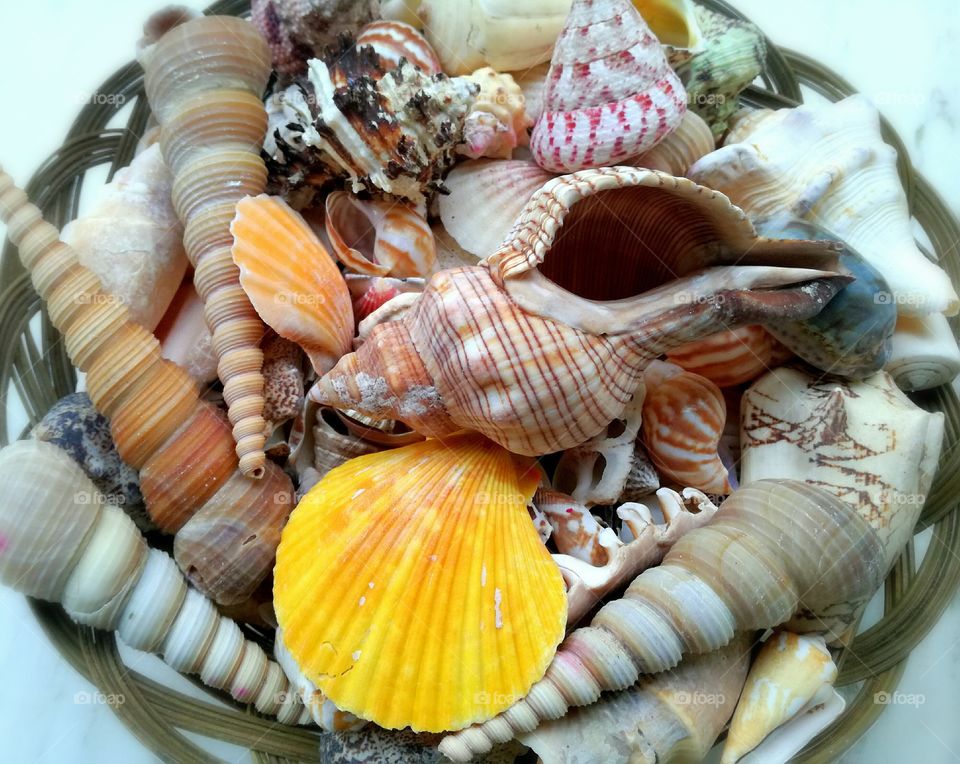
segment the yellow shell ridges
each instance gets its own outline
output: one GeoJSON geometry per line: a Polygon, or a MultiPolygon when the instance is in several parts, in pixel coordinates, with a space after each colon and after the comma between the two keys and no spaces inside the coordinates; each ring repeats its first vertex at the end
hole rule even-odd
{"type": "Polygon", "coordinates": [[[473,433],[358,457],[331,471],[300,503],[283,532],[275,570],[274,601],[285,644],[305,675],[340,708],[388,728],[412,727],[416,731],[454,730],[495,715],[521,698],[544,673],[565,631],[566,599],[561,573],[539,538],[526,508],[540,478],[533,461],[516,456],[473,433]]]}

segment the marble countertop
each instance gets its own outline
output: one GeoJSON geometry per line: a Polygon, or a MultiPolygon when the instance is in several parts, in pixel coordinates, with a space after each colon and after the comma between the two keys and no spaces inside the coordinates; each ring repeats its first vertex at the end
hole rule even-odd
{"type": "MultiPolygon", "coordinates": [[[[960,7],[955,0],[926,0],[911,4],[872,0],[807,0],[802,3],[773,3],[763,0],[732,0],[777,43],[801,51],[832,67],[874,100],[902,136],[915,164],[960,216],[960,168],[955,159],[960,130],[960,101],[954,96],[955,82],[943,73],[960,70],[960,7]]],[[[5,4],[0,15],[0,68],[6,107],[0,125],[0,157],[6,170],[21,184],[61,142],[72,118],[105,78],[130,58],[144,18],[161,3],[156,0],[101,0],[94,4],[72,0],[35,0],[5,4]]],[[[115,716],[93,687],[67,664],[46,639],[22,596],[0,587],[0,671],[5,685],[0,693],[0,759],[13,762],[87,762],[136,764],[156,760],[115,716]]],[[[960,726],[956,722],[956,700],[960,682],[960,598],[956,598],[933,630],[911,654],[899,691],[923,702],[890,705],[870,731],[840,760],[848,764],[910,759],[934,763],[960,761],[960,726]]],[[[200,696],[200,692],[153,657],[126,650],[127,662],[139,671],[200,696]]],[[[207,746],[216,755],[231,763],[250,760],[246,750],[216,742],[207,746]]],[[[24,423],[21,415],[12,426],[24,423]]]]}

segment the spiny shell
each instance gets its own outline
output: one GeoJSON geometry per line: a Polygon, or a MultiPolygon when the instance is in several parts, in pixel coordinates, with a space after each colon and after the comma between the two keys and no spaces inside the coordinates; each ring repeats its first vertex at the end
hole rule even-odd
{"type": "Polygon", "coordinates": [[[428,41],[419,31],[409,24],[399,21],[377,20],[365,25],[356,39],[356,46],[370,45],[374,49],[387,70],[398,66],[401,58],[405,58],[416,67],[428,74],[436,74],[442,71],[438,57],[428,41]]]}
{"type": "Polygon", "coordinates": [[[901,389],[908,391],[924,390],[950,383],[960,372],[960,351],[953,330],[945,317],[938,313],[925,316],[900,316],[897,321],[892,341],[890,354],[884,367],[901,389]]]}
{"type": "Polygon", "coordinates": [[[678,126],[686,107],[683,86],[667,62],[660,44],[629,0],[573,0],[570,14],[555,47],[543,100],[543,111],[532,129],[531,150],[537,163],[547,171],[564,172],[614,164],[648,151],[678,126]]]}
{"type": "Polygon", "coordinates": [[[510,159],[515,148],[527,145],[529,141],[527,130],[534,123],[527,117],[523,92],[510,74],[499,73],[489,67],[484,67],[465,77],[479,86],[479,92],[464,125],[464,145],[457,150],[473,159],[483,157],[505,159],[510,159]]]}
{"type": "Polygon", "coordinates": [[[687,110],[684,114],[679,126],[652,149],[632,159],[624,160],[623,164],[662,171],[674,176],[684,176],[690,167],[699,159],[714,150],[714,139],[709,127],[695,112],[687,110]]]}
{"type": "Polygon", "coordinates": [[[145,89],[153,112],[161,126],[161,149],[173,176],[172,202],[184,227],[184,248],[195,269],[194,283],[205,306],[205,317],[211,330],[242,473],[258,478],[263,474],[266,423],[262,416],[263,402],[262,355],[258,349],[264,326],[238,283],[239,274],[230,257],[230,224],[236,203],[246,195],[263,193],[267,173],[259,151],[266,128],[266,115],[260,99],[270,74],[269,53],[263,40],[250,23],[234,17],[205,16],[178,25],[140,54],[145,72],[145,89]]]}
{"type": "Polygon", "coordinates": [[[942,312],[953,316],[960,308],[960,301],[947,274],[923,255],[912,237],[907,199],[897,174],[896,151],[882,140],[878,110],[863,96],[855,95],[833,104],[782,109],[750,122],[750,130],[738,132],[739,143],[731,143],[699,160],[688,173],[691,178],[724,193],[753,219],[800,217],[812,221],[848,244],[882,275],[891,289],[886,301],[896,305],[899,312],[913,315],[942,312]]]}
{"type": "Polygon", "coordinates": [[[541,676],[564,632],[566,605],[562,578],[531,524],[526,506],[540,476],[530,463],[475,435],[460,435],[443,442],[432,440],[355,459],[329,473],[300,503],[285,528],[275,571],[275,605],[285,644],[305,675],[338,707],[386,727],[433,731],[457,729],[503,710],[541,676]],[[398,679],[414,676],[418,681],[397,685],[398,679]]]}
{"type": "Polygon", "coordinates": [[[456,166],[443,181],[450,194],[438,197],[439,214],[444,227],[460,246],[477,258],[484,258],[494,253],[503,242],[518,217],[532,196],[553,176],[531,161],[482,159],[462,163],[456,166]]]}
{"type": "Polygon", "coordinates": [[[346,191],[335,191],[327,196],[325,203],[325,226],[334,254],[348,268],[359,274],[402,278],[427,276],[432,272],[436,256],[436,246],[432,231],[423,216],[413,206],[401,202],[384,200],[362,200],[346,191]]]}
{"type": "Polygon", "coordinates": [[[709,380],[719,387],[729,387],[753,380],[771,368],[776,354],[776,340],[760,325],[753,324],[720,332],[698,341],[671,350],[667,355],[668,361],[709,380]]]}
{"type": "Polygon", "coordinates": [[[718,454],[718,447],[726,416],[726,406],[720,389],[709,380],[674,365],[655,360],[647,368],[644,379],[649,389],[643,405],[643,440],[651,459],[660,472],[681,484],[714,494],[727,494],[731,492],[731,485],[727,471],[718,454]]]}
{"type": "Polygon", "coordinates": [[[232,256],[240,271],[240,282],[260,316],[282,337],[297,343],[306,351],[317,373],[324,373],[349,349],[353,331],[352,305],[343,278],[320,241],[298,213],[291,209],[282,199],[263,195],[243,199],[236,205],[236,215],[230,228],[234,238],[232,256]]]}

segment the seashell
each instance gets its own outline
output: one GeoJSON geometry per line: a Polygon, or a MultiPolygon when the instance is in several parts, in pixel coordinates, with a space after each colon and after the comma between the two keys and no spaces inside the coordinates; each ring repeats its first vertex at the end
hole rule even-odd
{"type": "Polygon", "coordinates": [[[333,252],[344,266],[362,275],[404,277],[424,277],[432,272],[436,256],[436,247],[431,229],[422,215],[410,205],[391,201],[364,201],[347,192],[335,191],[327,196],[325,204],[325,227],[333,252]]]}
{"type": "Polygon", "coordinates": [[[910,537],[937,468],[944,432],[944,414],[927,412],[910,401],[883,371],[862,381],[820,379],[796,368],[779,368],[760,378],[744,395],[741,415],[742,479],[744,483],[776,475],[812,483],[852,504],[876,531],[885,546],[887,567],[891,566],[910,537]]]}
{"type": "MultiPolygon", "coordinates": [[[[162,529],[172,532],[203,507],[209,523],[213,510],[204,506],[232,475],[240,488],[235,503],[217,502],[222,521],[244,522],[247,516],[257,517],[270,508],[259,504],[268,500],[256,486],[256,481],[241,480],[232,436],[216,407],[200,398],[196,387],[185,371],[161,358],[159,342],[142,327],[132,322],[124,304],[107,299],[95,275],[79,263],[75,251],[57,239],[57,230],[43,220],[40,211],[27,201],[26,194],[0,169],[0,218],[8,224],[8,233],[41,298],[45,300],[52,325],[62,332],[67,353],[79,370],[85,372],[89,396],[99,412],[110,419],[112,436],[120,458],[140,473],[140,488],[152,520],[162,529]]],[[[200,584],[216,577],[207,566],[221,563],[228,552],[267,562],[260,570],[245,564],[249,580],[237,582],[237,591],[224,594],[224,601],[239,598],[256,587],[269,571],[275,533],[262,533],[243,548],[232,547],[214,558],[192,560],[191,577],[200,584]]],[[[272,475],[287,489],[292,491],[289,480],[270,464],[265,467],[268,477],[272,475]]],[[[273,515],[278,527],[285,521],[285,513],[273,515]]]]}
{"type": "Polygon", "coordinates": [[[568,625],[574,625],[607,596],[634,578],[647,568],[659,563],[668,549],[685,533],[710,521],[717,509],[705,495],[693,489],[684,489],[682,495],[669,489],[660,489],[654,498],[664,520],[662,524],[655,523],[650,509],[643,503],[624,503],[616,510],[629,532],[629,538],[623,541],[612,529],[601,526],[587,509],[562,493],[541,489],[535,494],[534,504],[549,520],[553,532],[552,536],[560,554],[555,554],[554,559],[562,571],[567,585],[568,625]]]}
{"type": "Polygon", "coordinates": [[[696,11],[698,7],[692,0],[631,0],[660,42],[665,48],[672,67],[676,67],[704,49],[704,41],[696,11]]]}
{"type": "Polygon", "coordinates": [[[878,110],[864,97],[855,95],[833,104],[779,110],[752,121],[749,134],[737,133],[741,143],[729,144],[699,160],[688,173],[691,178],[724,193],[754,220],[786,217],[808,219],[838,237],[880,272],[891,288],[887,301],[895,304],[899,312],[912,315],[942,312],[953,316],[960,308],[960,302],[947,274],[923,255],[913,239],[906,196],[897,174],[895,150],[881,139],[878,110]]]}
{"type": "MultiPolygon", "coordinates": [[[[794,353],[809,363],[828,373],[855,378],[869,377],[883,367],[891,351],[891,341],[897,317],[897,308],[889,298],[891,290],[882,275],[860,255],[845,245],[840,255],[840,268],[855,278],[817,316],[798,322],[787,321],[770,324],[766,329],[794,353]]],[[[816,239],[831,239],[832,235],[819,227],[800,221],[784,225],[759,226],[759,232],[774,237],[816,239]]]]}
{"type": "Polygon", "coordinates": [[[891,350],[884,369],[889,374],[900,389],[908,391],[925,390],[952,382],[960,372],[960,353],[955,336],[946,318],[940,314],[932,314],[925,316],[899,316],[892,339],[891,350]]]}
{"type": "Polygon", "coordinates": [[[649,151],[679,125],[686,107],[686,97],[682,84],[667,62],[662,48],[630,0],[573,0],[570,14],[556,43],[544,93],[543,110],[533,128],[530,144],[534,160],[547,171],[566,172],[614,164],[649,151]]]}
{"type": "Polygon", "coordinates": [[[202,15],[200,12],[186,6],[170,4],[153,13],[144,24],[143,35],[136,43],[136,49],[138,56],[148,47],[158,41],[162,36],[175,27],[202,15]]]}
{"type": "Polygon", "coordinates": [[[240,273],[240,283],[258,313],[277,334],[300,345],[307,354],[315,371],[322,373],[331,367],[350,347],[353,329],[353,315],[348,291],[339,271],[322,244],[303,219],[280,198],[261,195],[243,199],[236,206],[236,215],[229,229],[234,237],[232,255],[240,273]]]}
{"type": "Polygon", "coordinates": [[[634,443],[634,448],[631,463],[623,489],[620,495],[620,500],[626,502],[634,502],[656,491],[660,486],[660,479],[639,437],[634,443]]]}
{"type": "Polygon", "coordinates": [[[731,715],[749,667],[750,636],[741,633],[728,645],[710,653],[685,657],[675,669],[643,678],[635,685],[620,692],[604,696],[595,704],[575,710],[560,719],[546,722],[535,730],[519,737],[545,762],[564,762],[568,764],[630,764],[643,761],[703,761],[731,715]]]}
{"type": "Polygon", "coordinates": [[[335,87],[328,65],[318,59],[310,61],[308,72],[291,86],[272,95],[268,103],[269,128],[264,147],[271,169],[272,186],[285,195],[314,189],[332,179],[345,179],[351,191],[384,192],[420,205],[441,182],[442,177],[453,162],[455,146],[462,142],[464,123],[477,91],[477,85],[466,79],[426,74],[409,63],[399,65],[374,83],[364,77],[344,87],[335,87]],[[371,113],[377,114],[377,121],[370,122],[371,113]]]}
{"type": "Polygon", "coordinates": [[[699,115],[710,127],[715,138],[719,139],[726,131],[731,118],[739,107],[739,95],[763,70],[766,58],[766,42],[762,33],[753,23],[714,11],[694,2],[693,12],[699,26],[701,38],[700,49],[687,61],[678,63],[677,71],[686,89],[688,109],[699,115]]]}
{"type": "Polygon", "coordinates": [[[441,441],[432,440],[355,459],[330,472],[298,505],[285,529],[275,568],[274,601],[285,645],[304,674],[338,707],[387,728],[411,727],[415,731],[440,731],[459,728],[498,713],[541,676],[562,637],[567,616],[563,580],[534,529],[525,507],[541,476],[530,460],[518,458],[474,434],[465,434],[441,441]],[[417,675],[417,691],[397,692],[394,677],[417,675]],[[512,551],[507,558],[497,552],[506,546],[512,551]],[[423,608],[424,601],[434,601],[437,607],[423,608]],[[454,611],[442,604],[446,602],[458,603],[454,611]]]}
{"type": "Polygon", "coordinates": [[[726,418],[725,400],[718,387],[709,380],[672,364],[654,360],[648,365],[644,377],[649,390],[643,403],[642,418],[643,441],[653,463],[660,472],[674,481],[710,493],[728,495],[732,488],[727,469],[717,451],[726,418]]]}
{"type": "Polygon", "coordinates": [[[721,764],[734,764],[752,750],[754,760],[788,761],[818,733],[839,716],[845,706],[845,700],[832,688],[837,676],[837,668],[821,635],[779,631],[769,638],[759,652],[750,669],[724,745],[721,764]],[[777,744],[776,755],[768,747],[777,744]],[[787,732],[792,732],[789,742],[785,739],[787,732]]]}
{"type": "Polygon", "coordinates": [[[321,407],[316,410],[313,432],[314,466],[322,477],[335,468],[354,458],[381,450],[378,444],[365,440],[351,432],[345,421],[332,409],[321,407]]]}
{"type": "Polygon", "coordinates": [[[363,415],[358,412],[333,410],[334,414],[338,417],[352,434],[360,439],[386,447],[395,447],[407,445],[424,440],[423,436],[407,428],[403,423],[392,420],[377,420],[363,415]]]}
{"type": "MultiPolygon", "coordinates": [[[[642,383],[620,417],[612,421],[603,432],[580,445],[565,451],[557,464],[553,477],[553,485],[560,491],[589,506],[614,504],[619,500],[638,455],[635,446],[640,431],[644,394],[644,387],[642,383]]],[[[658,481],[654,488],[660,487],[658,481]]]]}
{"type": "MultiPolygon", "coordinates": [[[[319,733],[319,760],[327,764],[355,764],[362,762],[381,764],[444,764],[446,760],[435,747],[439,737],[428,733],[413,733],[409,729],[393,731],[371,725],[360,731],[319,733]]],[[[484,764],[514,764],[525,751],[516,740],[497,747],[478,760],[484,764]]]]}
{"type": "Polygon", "coordinates": [[[444,227],[457,244],[476,258],[484,258],[494,253],[505,240],[513,225],[535,192],[554,177],[533,162],[520,160],[501,161],[482,159],[458,164],[445,178],[444,183],[450,193],[438,197],[439,214],[444,227]]]}
{"type": "Polygon", "coordinates": [[[134,157],[130,165],[119,170],[110,182],[100,190],[91,210],[63,227],[62,239],[78,252],[80,263],[96,273],[106,291],[128,306],[133,320],[151,331],[156,327],[178,289],[188,265],[182,242],[183,229],[171,202],[172,177],[163,160],[159,146],[153,146],[134,157]]]}
{"type": "Polygon", "coordinates": [[[531,123],[535,122],[543,111],[543,101],[550,64],[547,62],[531,68],[513,72],[514,80],[522,92],[527,116],[531,123]]]}
{"type": "Polygon", "coordinates": [[[213,339],[204,317],[204,305],[196,291],[191,278],[186,278],[182,284],[154,332],[161,344],[161,356],[181,366],[199,385],[206,385],[217,380],[217,358],[213,346],[213,339]]]}
{"type": "Polygon", "coordinates": [[[603,691],[625,689],[636,682],[640,674],[654,674],[674,667],[686,653],[707,653],[730,643],[736,632],[763,629],[784,623],[800,609],[812,616],[808,630],[846,630],[884,578],[884,550],[878,535],[853,507],[817,487],[795,481],[762,480],[746,485],[727,498],[707,526],[690,531],[676,542],[658,566],[643,571],[628,588],[624,598],[604,604],[589,626],[573,631],[562,644],[545,675],[524,698],[498,717],[444,738],[439,750],[454,761],[465,761],[500,741],[535,729],[541,720],[560,718],[570,707],[594,704],[603,691]]]}
{"type": "Polygon", "coordinates": [[[762,326],[754,324],[723,331],[693,343],[689,343],[672,350],[667,354],[667,361],[686,370],[709,380],[719,387],[729,387],[748,382],[762,375],[774,365],[777,341],[762,326]]]}
{"type": "Polygon", "coordinates": [[[197,17],[174,28],[141,53],[147,97],[161,128],[160,142],[165,162],[173,174],[172,202],[185,229],[184,248],[195,270],[194,283],[205,306],[205,317],[211,330],[242,473],[257,478],[263,474],[266,424],[262,416],[263,400],[262,356],[258,348],[264,326],[240,286],[237,271],[230,259],[229,225],[237,202],[245,196],[263,192],[267,173],[258,151],[266,128],[266,118],[260,98],[270,73],[267,45],[249,23],[230,16],[197,17]]]}
{"type": "Polygon", "coordinates": [[[60,603],[77,623],[117,632],[130,647],[159,654],[176,670],[199,674],[207,685],[227,692],[236,700],[253,704],[260,713],[277,716],[282,723],[304,723],[309,717],[298,698],[288,694],[289,686],[276,664],[271,663],[258,645],[245,639],[234,621],[218,615],[214,604],[190,587],[169,555],[149,547],[131,520],[94,485],[67,454],[50,443],[27,439],[0,449],[0,492],[5,497],[0,508],[0,581],[26,595],[60,603]]]}
{"type": "Polygon", "coordinates": [[[338,35],[345,33],[355,36],[365,25],[377,18],[380,3],[376,0],[285,0],[251,0],[251,21],[269,45],[273,67],[283,75],[299,74],[306,70],[307,60],[321,54],[327,47],[337,43],[338,35]]]}
{"type": "Polygon", "coordinates": [[[264,415],[267,420],[275,425],[289,420],[298,415],[303,405],[305,397],[305,387],[303,369],[303,355],[298,346],[280,337],[271,337],[263,343],[264,360],[263,371],[265,382],[265,398],[264,415]]]}
{"type": "Polygon", "coordinates": [[[481,266],[442,271],[432,276],[424,292],[400,319],[376,325],[356,352],[347,356],[312,389],[308,397],[322,404],[357,411],[378,419],[397,419],[426,435],[443,436],[464,428],[479,431],[515,453],[539,455],[571,448],[598,434],[617,416],[636,391],[647,363],[670,348],[742,323],[815,314],[844,282],[828,271],[772,265],[830,266],[832,246],[824,242],[804,243],[757,239],[752,228],[722,196],[683,180],[634,168],[607,168],[552,180],[531,199],[504,245],[481,266]],[[636,240],[658,242],[658,263],[637,257],[636,240]],[[585,248],[604,253],[603,263],[563,256],[585,248]],[[762,266],[721,266],[721,262],[763,262],[762,266]],[[678,274],[684,276],[708,265],[717,267],[664,284],[678,274]],[[483,342],[476,341],[476,327],[483,327],[483,342]]]}
{"type": "Polygon", "coordinates": [[[437,257],[435,270],[444,270],[477,264],[477,257],[463,249],[446,230],[440,222],[434,222],[431,226],[437,246],[437,257]]]}
{"type": "Polygon", "coordinates": [[[436,53],[427,40],[415,27],[401,21],[391,21],[382,19],[366,24],[355,39],[357,47],[370,45],[379,57],[384,68],[388,70],[399,66],[400,58],[405,58],[416,67],[426,73],[432,75],[440,73],[442,69],[436,53]]]}
{"type": "Polygon", "coordinates": [[[684,113],[679,125],[652,149],[637,157],[623,161],[622,164],[662,171],[674,176],[684,176],[690,167],[699,159],[714,150],[714,139],[709,127],[695,112],[689,110],[684,113]]]}
{"type": "Polygon", "coordinates": [[[385,304],[400,294],[419,294],[423,289],[425,284],[424,280],[418,278],[402,279],[347,273],[344,278],[351,296],[355,320],[359,323],[385,304]]]}
{"type": "Polygon", "coordinates": [[[534,122],[527,116],[522,90],[510,74],[500,73],[489,67],[484,67],[465,77],[479,86],[479,92],[464,125],[464,145],[458,147],[458,151],[473,159],[484,157],[503,159],[510,159],[515,148],[529,144],[528,130],[534,122]]]}

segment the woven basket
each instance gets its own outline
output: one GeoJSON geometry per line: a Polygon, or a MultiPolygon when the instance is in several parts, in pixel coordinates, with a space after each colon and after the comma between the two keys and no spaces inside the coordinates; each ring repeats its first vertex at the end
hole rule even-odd
{"type": "MultiPolygon", "coordinates": [[[[960,497],[960,402],[950,385],[912,396],[922,408],[943,411],[947,420],[944,456],[915,533],[935,524],[935,531],[921,566],[916,566],[912,540],[886,580],[883,619],[858,635],[841,656],[838,686],[862,683],[842,716],[797,757],[798,762],[833,762],[867,730],[885,707],[874,702],[874,693],[894,691],[904,671],[906,657],[938,619],[960,584],[960,512],[955,511],[960,497]]],[[[317,761],[318,732],[300,728],[288,728],[232,701],[226,694],[207,691],[229,705],[227,709],[182,695],[126,667],[121,660],[114,636],[75,625],[58,606],[32,600],[32,609],[48,636],[70,664],[106,694],[123,695],[125,702],[112,708],[142,743],[164,760],[180,762],[218,762],[179,732],[185,730],[249,748],[256,762],[317,761]]],[[[50,222],[60,227],[76,216],[86,172],[99,165],[108,164],[110,176],[130,161],[149,117],[141,67],[131,62],[108,79],[97,91],[105,96],[83,109],[70,128],[64,145],[42,165],[26,189],[50,222]],[[106,125],[125,103],[134,103],[125,129],[106,129],[106,125]]],[[[12,245],[6,241],[0,263],[0,333],[0,389],[8,390],[11,381],[31,421],[21,438],[59,398],[75,390],[76,375],[58,335],[49,322],[12,245]],[[42,313],[39,346],[28,326],[36,313],[42,313]]],[[[838,76],[805,56],[777,48],[767,39],[768,58],[762,87],[750,87],[743,96],[746,105],[773,108],[794,106],[802,101],[801,84],[834,101],[853,93],[853,88],[838,76]]],[[[951,245],[960,240],[960,226],[928,183],[913,170],[902,142],[885,121],[884,138],[898,150],[900,171],[913,215],[928,235],[934,252],[955,283],[960,283],[960,253],[951,245]]],[[[243,15],[250,11],[247,0],[220,0],[207,13],[243,15]]],[[[712,9],[739,18],[743,16],[720,0],[699,0],[712,9]]],[[[247,629],[247,634],[270,650],[272,636],[247,629]]],[[[0,438],[7,433],[7,412],[0,407],[0,438]]]]}

